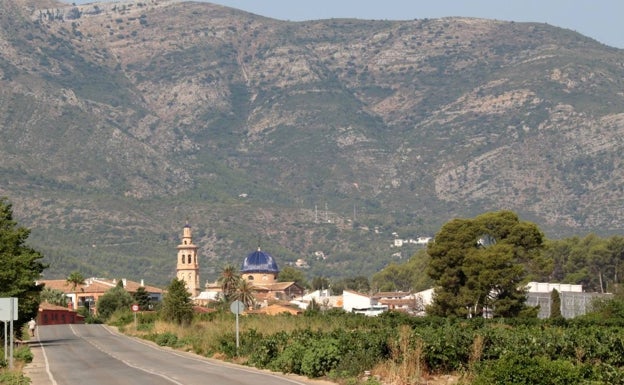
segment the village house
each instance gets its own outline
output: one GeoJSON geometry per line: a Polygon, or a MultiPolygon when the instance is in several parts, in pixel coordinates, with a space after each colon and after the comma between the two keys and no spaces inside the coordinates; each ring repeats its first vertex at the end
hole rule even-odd
{"type": "MultiPolygon", "coordinates": [[[[84,283],[75,287],[65,279],[55,280],[43,280],[37,281],[37,284],[43,284],[46,288],[58,290],[64,293],[69,300],[68,308],[75,310],[81,307],[88,307],[92,313],[96,313],[97,300],[109,290],[117,286],[119,282],[115,279],[97,278],[93,277],[85,279],[84,283]]],[[[139,287],[143,287],[149,295],[152,302],[157,302],[162,300],[163,290],[153,286],[145,285],[143,281],[139,282],[124,279],[121,280],[122,287],[131,294],[135,294],[139,287]]]]}
{"type": "Polygon", "coordinates": [[[55,305],[45,302],[41,302],[38,309],[37,319],[36,321],[38,325],[47,325],[70,324],[80,324],[84,323],[84,317],[75,311],[62,306],[55,305]]]}

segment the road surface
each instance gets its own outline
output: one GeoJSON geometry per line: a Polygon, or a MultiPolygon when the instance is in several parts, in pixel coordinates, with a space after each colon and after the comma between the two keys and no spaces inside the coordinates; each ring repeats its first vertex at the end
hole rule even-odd
{"type": "Polygon", "coordinates": [[[260,384],[281,385],[307,385],[315,382],[297,377],[292,378],[205,358],[192,354],[159,347],[149,342],[125,336],[104,325],[52,325],[38,327],[37,334],[30,342],[35,358],[24,370],[25,375],[31,378],[33,385],[61,385],[78,384],[101,385],[129,384],[146,385],[185,385],[200,384],[223,385],[256,385],[260,384]]]}

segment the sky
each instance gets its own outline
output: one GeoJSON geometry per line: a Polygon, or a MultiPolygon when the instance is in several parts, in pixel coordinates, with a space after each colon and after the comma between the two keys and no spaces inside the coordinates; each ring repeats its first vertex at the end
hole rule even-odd
{"type": "MultiPolygon", "coordinates": [[[[208,2],[224,5],[260,15],[282,20],[298,21],[337,18],[344,18],[396,20],[405,20],[459,16],[522,22],[544,22],[554,26],[570,29],[610,46],[624,49],[624,1],[620,0],[313,0],[211,0],[208,2]]],[[[88,0],[78,0],[76,4],[92,2],[88,0]]]]}

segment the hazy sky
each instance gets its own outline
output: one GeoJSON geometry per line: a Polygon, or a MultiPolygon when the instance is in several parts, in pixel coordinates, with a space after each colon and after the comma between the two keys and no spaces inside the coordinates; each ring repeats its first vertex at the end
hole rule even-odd
{"type": "MultiPolygon", "coordinates": [[[[454,16],[476,17],[519,22],[529,21],[534,22],[542,22],[576,31],[613,47],[624,48],[624,1],[620,0],[313,0],[211,0],[210,2],[236,8],[260,15],[278,19],[295,21],[319,19],[344,18],[405,20],[454,16]]],[[[86,0],[80,0],[75,3],[93,2],[86,0]]]]}

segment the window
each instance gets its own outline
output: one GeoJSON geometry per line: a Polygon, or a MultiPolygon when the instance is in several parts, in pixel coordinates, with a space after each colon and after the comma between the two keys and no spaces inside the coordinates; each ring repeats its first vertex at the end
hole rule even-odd
{"type": "Polygon", "coordinates": [[[191,256],[189,253],[188,258],[188,262],[190,265],[191,261],[191,256]]]}
{"type": "Polygon", "coordinates": [[[248,278],[249,281],[253,281],[254,279],[255,278],[251,275],[249,275],[248,278]]]}

